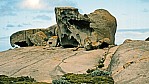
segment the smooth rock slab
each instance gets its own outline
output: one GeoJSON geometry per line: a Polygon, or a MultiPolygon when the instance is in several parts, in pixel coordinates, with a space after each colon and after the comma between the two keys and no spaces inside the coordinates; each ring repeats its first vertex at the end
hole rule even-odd
{"type": "Polygon", "coordinates": [[[98,64],[98,60],[102,57],[104,56],[104,55],[107,51],[107,49],[103,50],[104,49],[100,49],[89,51],[83,51],[85,50],[80,48],[78,51],[73,51],[72,48],[67,48],[53,47],[45,49],[44,47],[34,46],[36,47],[25,47],[17,48],[15,49],[2,52],[0,52],[0,74],[11,76],[30,76],[34,78],[36,79],[34,80],[45,82],[50,82],[53,80],[51,79],[56,79],[60,77],[62,75],[66,73],[86,73],[86,70],[90,68],[96,68],[94,67],[98,64]]]}
{"type": "Polygon", "coordinates": [[[116,84],[149,84],[149,42],[147,41],[130,40],[127,40],[123,43],[125,44],[120,45],[120,46],[117,50],[112,58],[109,69],[109,71],[112,71],[112,76],[116,84]]]}

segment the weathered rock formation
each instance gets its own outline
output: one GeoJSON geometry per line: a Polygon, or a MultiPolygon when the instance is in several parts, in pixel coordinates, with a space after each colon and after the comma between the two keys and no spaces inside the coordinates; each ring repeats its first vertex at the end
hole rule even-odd
{"type": "Polygon", "coordinates": [[[36,33],[28,36],[28,38],[31,42],[32,43],[36,46],[45,46],[46,44],[46,43],[45,39],[49,38],[41,31],[40,31],[36,33]]]}
{"type": "Polygon", "coordinates": [[[10,42],[12,47],[15,47],[13,46],[17,45],[21,47],[23,47],[37,45],[39,46],[40,45],[45,45],[44,38],[48,38],[47,39],[50,37],[55,35],[56,34],[55,30],[57,27],[57,25],[54,25],[50,27],[45,29],[44,28],[42,29],[32,29],[19,31],[15,33],[10,36],[10,42]]]}
{"type": "Polygon", "coordinates": [[[120,45],[120,46],[117,50],[112,58],[110,65],[109,70],[112,71],[112,77],[113,77],[116,84],[148,84],[149,82],[149,43],[148,41],[144,41],[132,40],[129,39],[124,42],[124,44],[120,45]]]}
{"type": "Polygon", "coordinates": [[[56,17],[56,21],[58,26],[58,35],[60,42],[61,45],[65,47],[66,46],[84,46],[86,43],[83,41],[87,38],[92,42],[94,43],[99,42],[99,41],[105,39],[103,38],[108,38],[109,40],[110,41],[106,44],[114,44],[115,38],[116,29],[117,25],[115,17],[110,14],[107,10],[102,9],[98,9],[94,11],[95,12],[89,14],[85,14],[83,15],[79,13],[77,8],[69,7],[56,7],[55,10],[56,17]]]}
{"type": "Polygon", "coordinates": [[[107,10],[101,9],[96,10],[92,13],[83,15],[79,13],[77,8],[69,7],[56,7],[55,9],[56,19],[57,25],[55,25],[45,29],[32,29],[20,31],[15,33],[11,35],[10,40],[10,42],[12,46],[19,45],[20,47],[31,46],[35,45],[36,46],[45,46],[47,42],[50,46],[55,46],[60,45],[64,47],[83,47],[87,50],[91,50],[91,49],[108,47],[108,45],[113,45],[115,40],[115,36],[116,30],[117,25],[115,17],[110,14],[107,10]]]}
{"type": "Polygon", "coordinates": [[[47,46],[51,47],[55,47],[60,45],[58,41],[59,41],[58,38],[59,40],[58,36],[52,36],[48,39],[47,43],[48,45],[47,46]]]}

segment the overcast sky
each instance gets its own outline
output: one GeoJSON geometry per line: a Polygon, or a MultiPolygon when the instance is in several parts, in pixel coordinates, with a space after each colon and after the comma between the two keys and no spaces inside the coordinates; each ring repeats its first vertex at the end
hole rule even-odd
{"type": "Polygon", "coordinates": [[[118,25],[118,29],[132,29],[149,28],[149,22],[149,0],[0,0],[0,37],[10,36],[13,33],[19,30],[33,28],[45,28],[50,26],[54,24],[56,24],[55,17],[54,8],[57,6],[70,6],[75,7],[79,9],[80,13],[88,13],[92,12],[97,9],[105,9],[109,11],[112,15],[116,17],[118,25]]]}

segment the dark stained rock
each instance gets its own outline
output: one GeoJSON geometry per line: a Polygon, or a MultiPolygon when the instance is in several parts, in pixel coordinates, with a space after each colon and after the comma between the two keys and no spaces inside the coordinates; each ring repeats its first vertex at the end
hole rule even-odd
{"type": "Polygon", "coordinates": [[[96,43],[98,43],[98,41],[103,39],[108,37],[109,41],[107,44],[114,44],[115,38],[115,36],[117,24],[115,17],[110,14],[107,10],[101,9],[96,10],[92,13],[83,15],[79,13],[77,8],[69,7],[56,7],[55,10],[56,17],[56,21],[58,25],[58,35],[60,42],[61,45],[64,46],[83,46],[87,44],[83,41],[87,38],[89,38],[91,42],[96,43]]]}
{"type": "Polygon", "coordinates": [[[49,38],[47,42],[47,45],[50,47],[55,47],[59,46],[58,40],[58,36],[53,36],[49,38]]]}
{"type": "Polygon", "coordinates": [[[112,58],[109,69],[112,73],[112,77],[113,77],[116,84],[148,84],[149,82],[148,77],[149,79],[149,42],[147,41],[131,40],[127,40],[123,43],[125,44],[120,45],[120,46],[116,51],[112,58]]]}
{"type": "Polygon", "coordinates": [[[31,42],[32,43],[36,46],[45,46],[46,44],[46,43],[45,39],[49,38],[41,31],[38,32],[32,35],[28,36],[28,37],[31,42]]]}
{"type": "Polygon", "coordinates": [[[145,38],[145,41],[149,41],[149,36],[146,40],[145,38]]]}

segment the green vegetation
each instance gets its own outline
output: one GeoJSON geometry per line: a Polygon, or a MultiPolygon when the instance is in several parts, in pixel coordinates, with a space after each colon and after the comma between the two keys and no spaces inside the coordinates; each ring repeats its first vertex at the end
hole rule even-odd
{"type": "Polygon", "coordinates": [[[90,73],[94,71],[96,70],[94,69],[89,69],[85,72],[90,73]]]}
{"type": "Polygon", "coordinates": [[[76,74],[70,73],[63,75],[60,79],[56,80],[54,80],[53,79],[52,84],[83,84],[81,83],[90,84],[114,84],[114,82],[113,78],[109,76],[111,74],[109,72],[99,71],[101,70],[96,70],[88,74],[76,74]]]}
{"type": "Polygon", "coordinates": [[[98,68],[100,68],[104,67],[104,64],[103,64],[105,60],[104,58],[103,58],[99,60],[98,63],[98,68]]]}
{"type": "Polygon", "coordinates": [[[44,38],[44,41],[48,41],[48,38],[44,38]]]}
{"type": "Polygon", "coordinates": [[[100,68],[104,67],[104,64],[103,63],[99,63],[98,68],[100,68]]]}
{"type": "Polygon", "coordinates": [[[98,65],[97,65],[96,69],[89,69],[85,72],[87,72],[87,74],[76,74],[70,73],[63,75],[60,79],[54,80],[53,79],[52,84],[114,84],[114,80],[113,79],[110,75],[111,75],[111,72],[100,70],[100,68],[104,67],[104,64],[103,64],[105,60],[106,59],[102,58],[98,61],[98,65]]]}
{"type": "Polygon", "coordinates": [[[92,77],[97,76],[110,76],[111,74],[111,72],[99,70],[94,70],[96,71],[91,72],[91,76],[94,76],[92,77]]]}
{"type": "Polygon", "coordinates": [[[15,77],[17,78],[13,77],[9,77],[4,75],[0,75],[0,84],[47,84],[49,83],[39,82],[35,82],[37,81],[33,78],[27,76],[15,77]]]}

